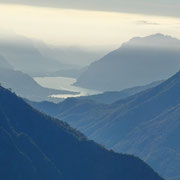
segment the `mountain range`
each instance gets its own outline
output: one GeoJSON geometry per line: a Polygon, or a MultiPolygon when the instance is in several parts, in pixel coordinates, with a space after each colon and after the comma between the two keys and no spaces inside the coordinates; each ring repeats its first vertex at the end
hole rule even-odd
{"type": "Polygon", "coordinates": [[[7,69],[13,69],[12,65],[10,65],[4,57],[0,55],[0,68],[7,69]]]}
{"type": "MultiPolygon", "coordinates": [[[[144,86],[140,86],[123,90],[118,92],[107,92],[99,94],[93,95],[76,97],[75,99],[80,100],[79,102],[87,102],[93,104],[91,105],[100,103],[103,104],[111,104],[119,100],[124,99],[131,96],[135,94],[143,91],[154,87],[158,85],[164,81],[158,81],[144,86]]],[[[58,103],[47,101],[36,102],[26,98],[25,101],[37,109],[43,112],[47,113],[52,116],[56,116],[59,112],[60,111],[61,103],[58,103]]]]}
{"type": "Polygon", "coordinates": [[[128,97],[138,93],[147,89],[152,88],[158,85],[164,81],[157,81],[143,86],[139,86],[131,88],[126,89],[119,91],[112,91],[106,92],[99,94],[87,96],[82,96],[78,97],[78,99],[91,100],[95,101],[99,103],[107,104],[111,104],[116,101],[127,98],[128,97]]]}
{"type": "Polygon", "coordinates": [[[110,149],[120,152],[134,154],[138,156],[148,163],[161,175],[167,179],[180,180],[180,174],[179,170],[180,164],[180,145],[179,141],[180,135],[180,94],[179,96],[180,88],[180,71],[178,73],[155,87],[146,90],[121,100],[117,101],[112,104],[102,104],[91,100],[70,98],[61,103],[54,106],[55,108],[49,110],[48,106],[41,106],[39,109],[43,112],[48,113],[69,123],[72,127],[76,128],[92,139],[110,149]]]}
{"type": "Polygon", "coordinates": [[[150,36],[144,37],[140,37],[134,38],[129,41],[125,43],[118,49],[108,54],[99,60],[92,63],[84,73],[82,73],[75,84],[76,86],[103,91],[118,91],[123,89],[130,88],[136,86],[141,86],[152,82],[161,80],[166,79],[173,75],[174,73],[179,71],[180,67],[180,40],[176,39],[172,37],[161,34],[155,34],[150,36]]]}
{"type": "Polygon", "coordinates": [[[164,180],[146,164],[141,160],[133,156],[114,153],[113,151],[108,151],[101,146],[89,140],[83,135],[62,121],[52,118],[39,112],[27,104],[20,98],[6,89],[0,87],[0,165],[1,169],[0,174],[1,179],[12,180],[16,179],[21,180],[30,180],[34,179],[43,180],[93,180],[97,180],[101,179],[106,180],[117,180],[121,179],[126,180],[132,179],[137,180],[164,180]]]}
{"type": "Polygon", "coordinates": [[[34,41],[28,38],[22,36],[16,35],[12,35],[11,39],[6,37],[7,36],[2,37],[1,35],[0,40],[0,54],[13,66],[15,70],[18,70],[28,74],[32,76],[38,76],[39,74],[57,71],[65,68],[69,68],[71,66],[62,63],[59,61],[51,57],[44,56],[39,50],[36,46],[34,41]]]}
{"type": "Polygon", "coordinates": [[[54,99],[49,97],[50,95],[59,94],[79,94],[76,92],[74,92],[62,90],[57,90],[53,89],[45,88],[41,86],[32,78],[28,75],[20,71],[18,71],[14,70],[14,69],[3,56],[0,56],[0,84],[4,87],[9,88],[18,95],[24,98],[27,98],[34,101],[41,101],[48,100],[52,101],[56,99],[54,99]]]}
{"type": "Polygon", "coordinates": [[[47,57],[50,57],[65,64],[69,65],[73,67],[80,68],[85,67],[94,61],[101,58],[105,53],[106,55],[106,50],[96,50],[96,47],[94,51],[92,48],[89,48],[73,47],[59,46],[55,46],[49,45],[47,46],[41,42],[42,43],[37,43],[39,42],[35,43],[36,48],[41,52],[41,54],[47,57]]]}

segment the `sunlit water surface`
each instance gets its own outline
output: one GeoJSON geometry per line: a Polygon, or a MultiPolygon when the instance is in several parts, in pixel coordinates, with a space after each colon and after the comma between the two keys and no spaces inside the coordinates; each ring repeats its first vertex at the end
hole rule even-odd
{"type": "Polygon", "coordinates": [[[80,94],[75,95],[71,94],[67,94],[51,95],[51,97],[58,98],[62,98],[75,97],[91,95],[98,94],[102,92],[83,88],[82,88],[74,86],[73,85],[76,81],[77,80],[73,78],[59,77],[35,77],[34,80],[39,84],[44,87],[49,88],[61,90],[73,91],[74,92],[79,92],[80,94]]]}

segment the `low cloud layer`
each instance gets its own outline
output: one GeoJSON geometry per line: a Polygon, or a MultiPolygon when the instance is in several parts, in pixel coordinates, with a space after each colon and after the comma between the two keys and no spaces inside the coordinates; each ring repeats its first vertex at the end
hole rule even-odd
{"type": "Polygon", "coordinates": [[[139,20],[141,21],[136,21],[136,24],[143,25],[160,25],[160,23],[152,22],[144,20],[139,20]]]}
{"type": "Polygon", "coordinates": [[[108,11],[121,12],[135,13],[146,14],[151,14],[163,16],[167,16],[180,17],[180,13],[179,9],[180,5],[180,1],[178,0],[151,0],[151,2],[147,2],[147,0],[125,0],[127,1],[121,0],[75,0],[77,1],[71,0],[0,0],[0,3],[5,3],[5,4],[9,3],[14,4],[22,4],[38,6],[52,7],[65,8],[75,9],[92,10],[108,11]]]}

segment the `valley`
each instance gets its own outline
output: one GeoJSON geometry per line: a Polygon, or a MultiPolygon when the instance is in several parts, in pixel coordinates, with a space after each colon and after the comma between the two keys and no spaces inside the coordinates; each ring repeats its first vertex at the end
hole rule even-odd
{"type": "Polygon", "coordinates": [[[149,1],[141,0],[104,0],[80,0],[76,1],[40,0],[0,0],[0,7],[0,145],[0,180],[180,180],[180,46],[180,17],[179,10],[180,4],[179,0],[153,0],[149,1]]]}

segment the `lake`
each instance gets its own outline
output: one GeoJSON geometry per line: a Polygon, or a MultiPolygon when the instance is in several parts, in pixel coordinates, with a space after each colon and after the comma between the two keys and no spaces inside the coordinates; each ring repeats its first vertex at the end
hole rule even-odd
{"type": "Polygon", "coordinates": [[[72,78],[60,77],[35,77],[34,80],[40,85],[44,87],[49,88],[61,90],[66,90],[76,92],[77,92],[81,93],[77,95],[67,94],[51,95],[51,97],[58,98],[62,98],[75,97],[91,95],[98,94],[102,92],[83,88],[82,88],[71,85],[76,82],[76,79],[72,78]]]}

